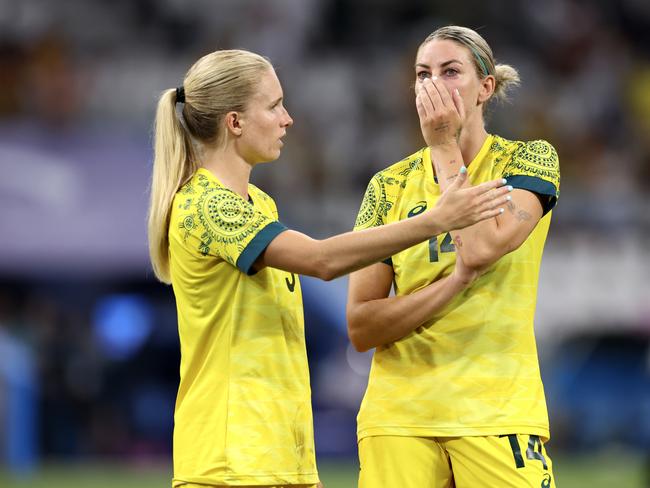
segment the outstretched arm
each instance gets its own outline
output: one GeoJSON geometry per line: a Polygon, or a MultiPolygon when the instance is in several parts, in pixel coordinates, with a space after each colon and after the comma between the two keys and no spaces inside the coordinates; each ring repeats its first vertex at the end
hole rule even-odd
{"type": "Polygon", "coordinates": [[[436,235],[456,228],[460,228],[499,214],[507,200],[505,195],[509,192],[500,179],[474,187],[462,188],[467,176],[463,173],[439,201],[436,207],[413,218],[383,226],[356,232],[349,232],[322,240],[315,240],[297,231],[285,231],[273,239],[253,265],[256,270],[269,266],[291,272],[313,276],[326,280],[330,280],[377,262],[436,235]]]}

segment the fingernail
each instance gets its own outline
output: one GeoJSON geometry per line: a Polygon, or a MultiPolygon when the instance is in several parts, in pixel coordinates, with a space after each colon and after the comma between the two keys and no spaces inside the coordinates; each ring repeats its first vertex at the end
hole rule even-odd
{"type": "Polygon", "coordinates": [[[508,191],[513,191],[513,187],[512,185],[508,185],[508,191]]]}
{"type": "Polygon", "coordinates": [[[459,96],[460,96],[459,91],[457,88],[454,90],[456,95],[459,96]]]}
{"type": "Polygon", "coordinates": [[[512,199],[513,198],[509,195],[507,195],[506,199],[507,201],[511,201],[512,199]]]}
{"type": "Polygon", "coordinates": [[[465,174],[467,172],[467,168],[463,165],[462,167],[461,165],[460,172],[461,174],[465,174]]]}
{"type": "Polygon", "coordinates": [[[504,177],[502,180],[503,185],[504,185],[508,182],[507,181],[504,177]]]}
{"type": "Polygon", "coordinates": [[[437,76],[432,76],[431,79],[432,81],[437,80],[437,76]]]}
{"type": "Polygon", "coordinates": [[[500,208],[499,211],[499,213],[502,213],[500,214],[504,213],[504,209],[502,208],[500,208]]]}

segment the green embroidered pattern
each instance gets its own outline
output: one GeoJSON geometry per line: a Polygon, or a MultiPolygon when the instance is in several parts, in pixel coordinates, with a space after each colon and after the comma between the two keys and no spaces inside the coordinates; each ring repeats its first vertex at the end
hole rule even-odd
{"type": "Polygon", "coordinates": [[[184,243],[189,238],[193,230],[197,228],[198,224],[196,223],[193,215],[188,215],[178,224],[180,231],[181,229],[184,243]]]}
{"type": "Polygon", "coordinates": [[[393,204],[387,200],[385,188],[385,184],[400,184],[400,181],[393,178],[386,178],[379,172],[371,181],[368,186],[362,202],[362,204],[356,220],[355,227],[357,229],[369,228],[383,225],[384,219],[387,215],[393,204]]]}
{"type": "Polygon", "coordinates": [[[504,172],[504,178],[513,175],[522,175],[540,178],[551,183],[557,188],[559,188],[559,160],[556,152],[552,145],[545,141],[538,140],[529,142],[522,144],[516,149],[512,155],[512,159],[507,165],[504,172]]]}
{"type": "Polygon", "coordinates": [[[242,251],[252,236],[270,220],[258,211],[253,206],[231,190],[213,185],[206,176],[199,174],[179,190],[180,195],[191,195],[179,203],[177,207],[184,211],[177,224],[184,243],[194,234],[198,239],[198,249],[201,255],[218,254],[233,264],[233,258],[230,254],[242,251]],[[217,253],[217,248],[224,252],[217,253]]]}
{"type": "Polygon", "coordinates": [[[421,157],[409,162],[408,167],[407,167],[398,173],[400,175],[406,177],[413,171],[416,170],[422,170],[423,168],[423,160],[421,157]]]}
{"type": "Polygon", "coordinates": [[[255,211],[253,207],[231,191],[223,188],[208,188],[200,197],[196,205],[197,217],[205,229],[212,241],[222,244],[241,244],[269,220],[261,214],[255,211]]]}

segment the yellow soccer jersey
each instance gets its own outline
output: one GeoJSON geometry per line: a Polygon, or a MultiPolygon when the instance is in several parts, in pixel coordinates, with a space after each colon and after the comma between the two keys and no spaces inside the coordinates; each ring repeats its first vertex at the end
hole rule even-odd
{"type": "Polygon", "coordinates": [[[199,169],[192,179],[179,190],[174,199],[169,228],[171,280],[176,299],[181,350],[180,382],[175,409],[174,447],[174,486],[187,482],[211,485],[261,485],[314,484],[318,482],[315,460],[308,366],[306,354],[301,289],[297,275],[268,267],[255,274],[250,267],[272,239],[286,228],[277,221],[277,209],[272,199],[253,185],[249,185],[249,202],[226,188],[207,170],[199,169]]]}
{"type": "MultiPolygon", "coordinates": [[[[523,433],[549,438],[548,419],[538,363],[533,327],[538,277],[543,248],[550,221],[550,211],[559,196],[559,169],[557,153],[546,141],[514,142],[495,136],[489,136],[474,160],[468,166],[469,179],[473,185],[506,176],[510,185],[537,193],[544,203],[544,216],[520,248],[500,259],[470,287],[457,296],[425,324],[400,340],[378,348],[374,355],[367,390],[358,415],[358,437],[382,435],[431,436],[466,436],[523,433]]],[[[434,178],[429,148],[425,148],[375,175],[368,186],[354,230],[381,225],[404,219],[434,207],[442,192],[434,178]]],[[[399,253],[385,262],[393,266],[396,295],[407,295],[451,273],[455,262],[455,249],[449,234],[444,234],[399,253]]]]}

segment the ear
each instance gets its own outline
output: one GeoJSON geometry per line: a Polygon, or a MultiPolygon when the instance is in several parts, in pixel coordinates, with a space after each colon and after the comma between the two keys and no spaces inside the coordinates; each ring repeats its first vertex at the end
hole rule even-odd
{"type": "Polygon", "coordinates": [[[495,90],[496,82],[494,75],[488,75],[480,81],[481,84],[478,95],[478,100],[477,100],[479,104],[484,103],[491,98],[495,90]]]}
{"type": "Polygon", "coordinates": [[[239,137],[242,133],[243,121],[239,112],[231,111],[226,114],[225,119],[225,124],[228,131],[232,134],[239,137]]]}

